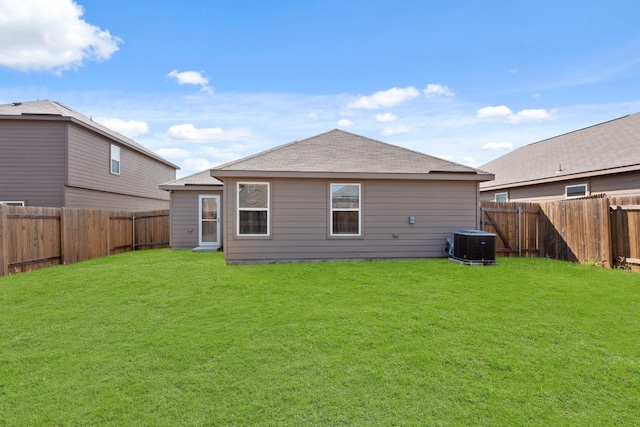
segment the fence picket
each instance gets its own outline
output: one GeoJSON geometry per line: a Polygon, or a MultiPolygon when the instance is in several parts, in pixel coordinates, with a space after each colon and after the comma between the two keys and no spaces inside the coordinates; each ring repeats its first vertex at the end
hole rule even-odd
{"type": "MultiPolygon", "coordinates": [[[[505,248],[516,247],[519,240],[529,248],[537,247],[537,255],[562,260],[595,263],[611,268],[621,264],[640,270],[640,265],[635,266],[635,261],[640,259],[640,196],[633,197],[598,197],[574,200],[533,203],[513,202],[502,203],[490,202],[481,202],[481,211],[483,215],[483,226],[485,231],[495,232],[499,228],[505,236],[505,248]],[[513,222],[517,220],[518,207],[524,212],[539,209],[539,218],[527,214],[521,222],[521,234],[513,230],[513,222]],[[501,214],[494,214],[492,220],[485,221],[485,212],[494,212],[499,209],[501,214]]],[[[514,254],[507,252],[507,257],[514,254]]]]}
{"type": "Polygon", "coordinates": [[[0,206],[0,276],[40,268],[62,263],[68,264],[134,249],[135,245],[145,248],[169,247],[169,210],[164,210],[140,213],[103,211],[87,209],[0,206]],[[137,223],[136,242],[132,233],[132,218],[137,215],[150,217],[152,221],[137,223]],[[118,247],[118,242],[124,242],[122,247],[118,247]],[[127,218],[123,220],[112,217],[127,218]]]}

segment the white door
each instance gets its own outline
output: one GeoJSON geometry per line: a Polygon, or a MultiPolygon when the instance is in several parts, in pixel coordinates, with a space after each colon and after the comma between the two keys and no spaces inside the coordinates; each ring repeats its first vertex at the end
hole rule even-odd
{"type": "Polygon", "coordinates": [[[220,246],[220,222],[219,218],[220,210],[220,195],[199,195],[199,246],[220,246]]]}

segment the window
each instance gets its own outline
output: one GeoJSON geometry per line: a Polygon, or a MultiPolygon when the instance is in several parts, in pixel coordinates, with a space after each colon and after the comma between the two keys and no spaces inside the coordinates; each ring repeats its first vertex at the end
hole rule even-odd
{"type": "Polygon", "coordinates": [[[330,236],[361,236],[361,185],[348,183],[346,184],[332,183],[330,186],[331,193],[330,218],[330,236]]]}
{"type": "Polygon", "coordinates": [[[565,195],[566,199],[571,199],[575,198],[584,197],[588,195],[588,191],[587,184],[580,184],[578,185],[570,185],[565,187],[565,195]]]}
{"type": "Polygon", "coordinates": [[[0,204],[4,204],[10,206],[25,206],[25,202],[23,201],[0,201],[0,204]]]}
{"type": "Polygon", "coordinates": [[[269,183],[238,182],[237,191],[238,208],[237,229],[238,236],[268,236],[270,232],[269,221],[269,183]]]}
{"type": "Polygon", "coordinates": [[[496,202],[508,202],[508,192],[504,192],[500,193],[495,193],[494,200],[496,202]]]}
{"type": "Polygon", "coordinates": [[[115,145],[111,145],[111,154],[110,159],[111,157],[110,163],[111,173],[119,175],[120,173],[120,147],[119,147],[115,145]]]}

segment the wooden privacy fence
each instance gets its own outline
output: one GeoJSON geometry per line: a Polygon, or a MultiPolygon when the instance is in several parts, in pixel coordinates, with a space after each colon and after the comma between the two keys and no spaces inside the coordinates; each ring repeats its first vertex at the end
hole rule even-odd
{"type": "Polygon", "coordinates": [[[496,234],[496,252],[501,255],[510,256],[544,256],[561,260],[597,263],[607,267],[622,267],[640,270],[640,196],[636,197],[598,197],[561,201],[533,203],[509,202],[505,203],[491,202],[481,202],[481,226],[483,230],[496,234]]]}
{"type": "Polygon", "coordinates": [[[0,205],[0,276],[61,264],[69,264],[90,259],[133,250],[165,247],[169,247],[169,211],[128,212],[65,208],[21,207],[0,205]]]}

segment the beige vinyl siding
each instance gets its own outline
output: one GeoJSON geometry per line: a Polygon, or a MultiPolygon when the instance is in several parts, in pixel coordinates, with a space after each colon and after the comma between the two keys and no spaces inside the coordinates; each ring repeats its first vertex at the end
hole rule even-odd
{"type": "Polygon", "coordinates": [[[137,211],[169,209],[169,201],[127,195],[73,187],[69,187],[65,189],[65,206],[72,208],[137,211]]]}
{"type": "Polygon", "coordinates": [[[69,167],[68,186],[91,190],[95,190],[164,201],[163,208],[169,208],[169,193],[159,189],[159,183],[175,180],[175,169],[170,166],[77,125],[69,125],[69,167]],[[110,173],[110,149],[112,143],[120,147],[120,175],[110,173]]]}
{"type": "MultiPolygon", "coordinates": [[[[332,259],[411,258],[426,258],[443,256],[442,248],[451,231],[461,229],[473,229],[477,227],[477,183],[473,181],[422,181],[370,180],[352,181],[362,183],[362,237],[330,237],[329,232],[329,184],[341,180],[315,179],[273,179],[271,216],[272,234],[270,238],[238,238],[235,234],[235,192],[225,192],[225,235],[233,237],[225,242],[225,257],[228,263],[245,262],[332,259]],[[415,216],[415,224],[409,224],[409,216],[415,216]]],[[[235,188],[236,179],[226,179],[225,185],[229,188],[235,188]]]]}
{"type": "Polygon", "coordinates": [[[6,200],[25,201],[27,206],[36,206],[59,207],[63,206],[63,195],[65,179],[66,157],[66,123],[44,122],[40,123],[21,120],[1,120],[0,125],[0,200],[6,200]]]}
{"type": "MultiPolygon", "coordinates": [[[[640,194],[640,172],[628,172],[622,173],[570,180],[519,187],[513,187],[508,189],[509,195],[509,201],[521,201],[534,202],[560,200],[565,200],[565,189],[567,185],[574,185],[587,184],[589,195],[605,194],[609,196],[623,196],[636,195],[640,194]]],[[[503,192],[507,189],[483,191],[482,190],[480,200],[493,200],[495,192],[503,192]]]]}
{"type": "MultiPolygon", "coordinates": [[[[181,191],[173,191],[171,195],[171,249],[192,249],[198,246],[199,230],[198,217],[199,219],[199,195],[221,195],[223,191],[181,191]]],[[[225,212],[221,206],[220,213],[225,212]]]]}

